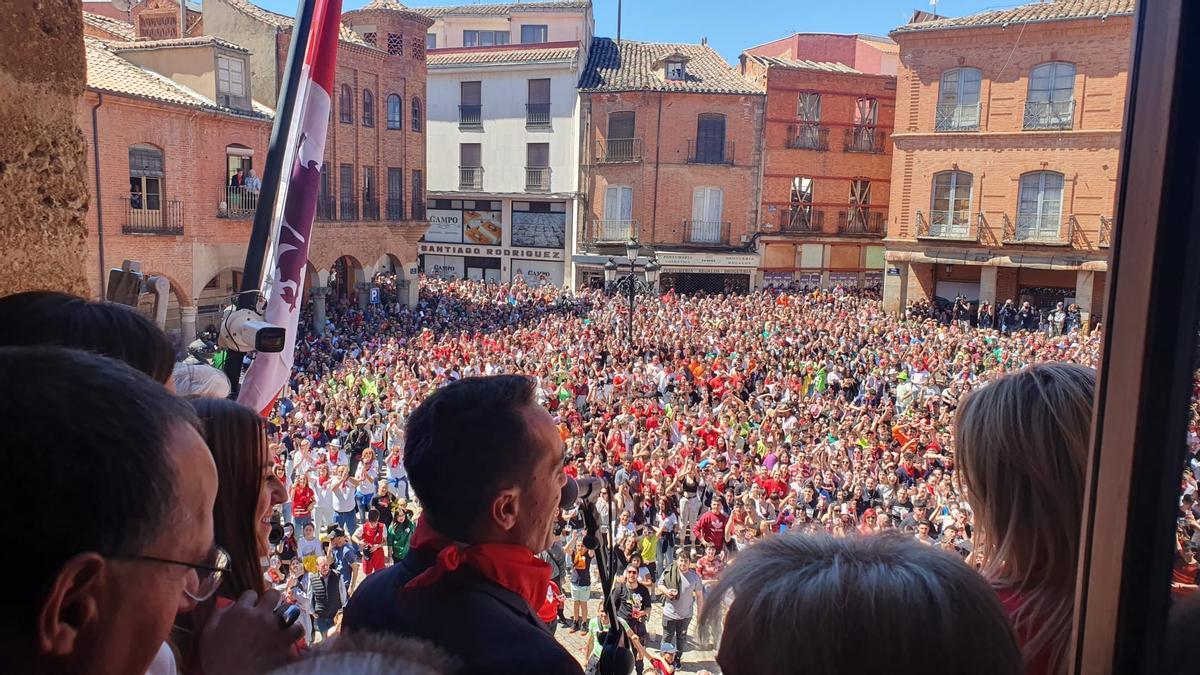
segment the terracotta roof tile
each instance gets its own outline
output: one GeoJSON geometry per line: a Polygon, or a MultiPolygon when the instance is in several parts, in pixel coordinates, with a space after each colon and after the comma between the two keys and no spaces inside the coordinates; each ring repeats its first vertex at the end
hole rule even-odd
{"type": "MultiPolygon", "coordinates": [[[[260,7],[247,0],[225,0],[230,6],[269,25],[279,28],[291,28],[294,23],[294,18],[273,12],[260,7]]],[[[372,49],[379,50],[376,46],[369,44],[356,33],[344,24],[341,24],[339,37],[340,41],[372,49]]]]}
{"type": "Polygon", "coordinates": [[[756,55],[748,55],[748,57],[766,66],[837,73],[850,74],[862,74],[862,72],[844,64],[833,62],[822,62],[756,55]]]}
{"type": "Polygon", "coordinates": [[[479,64],[520,63],[552,61],[569,62],[576,58],[579,49],[572,47],[567,48],[486,50],[459,51],[448,53],[441,53],[434,51],[427,52],[426,61],[428,66],[445,66],[479,64]]]}
{"type": "Polygon", "coordinates": [[[454,6],[426,7],[411,8],[411,11],[436,19],[447,15],[464,16],[480,16],[507,15],[516,12],[520,13],[531,12],[554,12],[568,10],[583,10],[591,7],[591,0],[556,0],[547,2],[524,2],[505,4],[475,4],[454,6]]]}
{"type": "Polygon", "coordinates": [[[219,46],[225,49],[247,54],[251,54],[250,50],[233,43],[214,36],[194,36],[196,37],[177,38],[154,40],[135,40],[120,42],[110,42],[109,46],[116,52],[136,51],[142,50],[175,47],[204,46],[219,46]]]}
{"type": "Polygon", "coordinates": [[[132,24],[105,16],[85,11],[83,11],[83,19],[85,23],[99,29],[109,33],[118,39],[129,40],[133,40],[135,36],[134,28],[132,24]]]}
{"type": "Polygon", "coordinates": [[[580,91],[653,91],[698,93],[762,94],[764,89],[743,77],[708,45],[650,43],[624,40],[619,44],[608,38],[597,38],[593,40],[587,63],[580,78],[579,87],[580,91]],[[685,81],[672,81],[665,78],[661,64],[655,65],[662,59],[675,53],[688,57],[685,81]]]}
{"type": "Polygon", "coordinates": [[[274,112],[260,104],[254,103],[255,112],[250,112],[221,107],[205,96],[166,77],[139,66],[121,57],[111,44],[91,37],[85,37],[87,68],[87,86],[91,89],[211,111],[248,117],[269,118],[274,112]]]}
{"type": "Polygon", "coordinates": [[[892,35],[911,32],[961,28],[998,26],[1016,24],[1129,15],[1133,15],[1136,0],[1055,0],[1051,2],[1038,2],[1007,9],[989,11],[958,18],[946,18],[907,24],[892,31],[892,35]]]}

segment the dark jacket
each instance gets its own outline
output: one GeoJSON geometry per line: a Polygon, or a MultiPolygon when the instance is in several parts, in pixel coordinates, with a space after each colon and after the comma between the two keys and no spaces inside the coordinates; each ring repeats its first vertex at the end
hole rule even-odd
{"type": "Polygon", "coordinates": [[[553,637],[524,599],[485,578],[470,568],[462,568],[446,574],[436,583],[422,588],[404,589],[405,584],[430,566],[435,559],[429,550],[413,550],[404,560],[365,579],[352,597],[343,615],[343,628],[349,631],[387,632],[429,640],[463,663],[462,675],[477,674],[542,673],[549,675],[583,673],[579,664],[553,637]]]}

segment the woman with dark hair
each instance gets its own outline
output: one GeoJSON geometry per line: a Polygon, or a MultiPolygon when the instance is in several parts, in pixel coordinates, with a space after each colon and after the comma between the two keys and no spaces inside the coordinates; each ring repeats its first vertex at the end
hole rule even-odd
{"type": "Polygon", "coordinates": [[[31,291],[0,297],[0,346],[53,345],[81,349],[123,361],[161,383],[172,388],[175,357],[175,350],[165,333],[132,307],[108,302],[93,302],[65,293],[49,291],[31,291]]]}
{"type": "MultiPolygon", "coordinates": [[[[203,672],[203,662],[198,635],[216,609],[230,605],[248,591],[261,596],[268,590],[260,560],[269,555],[272,508],[286,499],[286,492],[271,469],[273,462],[269,456],[264,420],[251,409],[230,400],[203,398],[190,401],[201,422],[203,433],[217,467],[219,486],[213,510],[214,536],[216,543],[230,552],[231,565],[215,597],[198,606],[194,612],[181,618],[176,642],[180,649],[182,671],[189,674],[203,672]]],[[[286,633],[292,638],[260,645],[262,650],[281,649],[281,663],[286,661],[286,654],[299,631],[286,633]]]]}

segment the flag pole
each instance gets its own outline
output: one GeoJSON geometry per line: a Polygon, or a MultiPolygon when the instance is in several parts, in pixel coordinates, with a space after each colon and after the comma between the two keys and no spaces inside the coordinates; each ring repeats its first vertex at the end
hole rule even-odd
{"type": "MultiPolygon", "coordinates": [[[[267,245],[272,236],[271,232],[284,171],[292,168],[283,166],[288,150],[286,146],[297,100],[296,94],[299,87],[314,13],[315,0],[300,0],[300,6],[292,34],[287,61],[286,74],[281,86],[262,181],[262,187],[254,218],[243,269],[241,289],[235,299],[237,309],[254,309],[261,283],[267,245]]],[[[229,349],[222,367],[231,384],[231,398],[236,399],[240,389],[242,364],[245,353],[229,349]]]]}

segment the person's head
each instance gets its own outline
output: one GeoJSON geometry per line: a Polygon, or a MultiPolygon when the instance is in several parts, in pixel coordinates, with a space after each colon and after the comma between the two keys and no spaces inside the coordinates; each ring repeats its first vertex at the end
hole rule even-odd
{"type": "Polygon", "coordinates": [[[786,534],[765,539],[740,553],[708,595],[700,622],[712,625],[721,619],[722,598],[733,592],[716,660],[725,674],[794,672],[796,664],[803,662],[805,675],[832,675],[873,672],[907,675],[930,672],[981,675],[1017,675],[1024,672],[1014,633],[1002,605],[987,582],[958,558],[905,537],[887,536],[839,538],[823,535],[786,534]],[[922,643],[922,650],[896,650],[863,648],[867,646],[922,643]],[[846,626],[853,626],[853,638],[846,637],[846,626]]]}
{"type": "Polygon", "coordinates": [[[216,542],[230,552],[234,566],[221,588],[222,595],[235,598],[248,589],[262,594],[265,588],[258,560],[268,554],[272,507],[288,500],[283,485],[272,470],[273,462],[269,456],[264,423],[254,410],[230,400],[202,398],[190,401],[200,419],[204,436],[217,467],[219,487],[213,514],[216,542]]]}
{"type": "Polygon", "coordinates": [[[367,516],[367,520],[372,523],[379,523],[380,514],[378,508],[373,507],[368,510],[367,516]]]}
{"type": "Polygon", "coordinates": [[[1033,655],[1048,645],[1060,659],[1069,638],[1083,500],[1084,472],[1087,460],[1095,383],[1095,371],[1082,366],[1056,363],[1036,365],[998,379],[966,396],[959,407],[955,430],[958,471],[974,515],[977,551],[983,561],[983,573],[997,584],[1021,592],[1025,604],[1014,617],[1019,627],[1026,623],[1035,634],[1025,645],[1026,655],[1033,655]]]}
{"type": "Polygon", "coordinates": [[[57,345],[97,353],[126,363],[165,386],[172,381],[176,353],[167,336],[155,324],[131,307],[110,302],[93,302],[65,293],[49,291],[32,291],[0,297],[0,346],[15,346],[57,345]]]}
{"type": "Polygon", "coordinates": [[[304,657],[272,671],[267,675],[358,675],[362,673],[372,673],[378,675],[444,675],[461,670],[461,663],[430,642],[410,637],[379,633],[361,633],[352,632],[337,634],[305,650],[304,657]]]}
{"type": "Polygon", "coordinates": [[[231,390],[229,380],[222,371],[208,365],[185,363],[181,362],[174,365],[173,376],[174,389],[177,395],[185,397],[216,398],[227,398],[231,390]]]}
{"type": "Polygon", "coordinates": [[[304,563],[298,558],[293,558],[289,564],[289,573],[295,576],[299,576],[303,574],[304,570],[304,563]]]}
{"type": "Polygon", "coordinates": [[[330,573],[331,567],[331,563],[329,557],[323,555],[317,557],[316,561],[318,572],[321,576],[326,576],[330,573]]]}
{"type": "Polygon", "coordinates": [[[22,559],[35,562],[24,566],[20,582],[9,587],[0,618],[0,643],[6,667],[13,672],[59,673],[144,672],[169,632],[176,614],[193,609],[197,597],[209,595],[219,577],[189,566],[223,564],[213,546],[212,509],[217,487],[216,470],[187,403],[130,366],[105,357],[57,347],[0,348],[0,422],[9,448],[45,448],[48,432],[53,435],[53,452],[13,452],[6,455],[5,474],[8,484],[0,499],[1,511],[32,525],[21,539],[22,559]],[[87,485],[86,505],[75,499],[45,499],[46,495],[74,494],[87,485]]]}
{"type": "Polygon", "coordinates": [[[315,536],[315,527],[313,523],[309,522],[304,524],[302,531],[303,536],[305,539],[312,540],[315,536]]]}
{"type": "Polygon", "coordinates": [[[470,543],[496,542],[518,544],[538,553],[550,547],[567,477],[563,470],[563,443],[549,413],[535,402],[536,380],[519,375],[462,378],[440,389],[423,401],[408,419],[404,462],[411,485],[423,505],[423,516],[431,527],[453,539],[470,543]]]}

